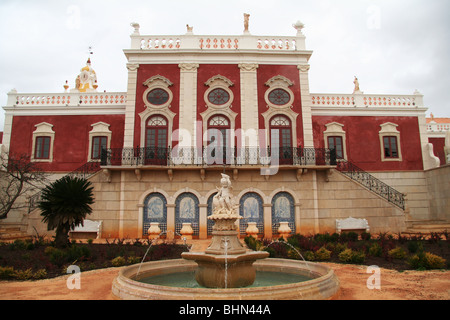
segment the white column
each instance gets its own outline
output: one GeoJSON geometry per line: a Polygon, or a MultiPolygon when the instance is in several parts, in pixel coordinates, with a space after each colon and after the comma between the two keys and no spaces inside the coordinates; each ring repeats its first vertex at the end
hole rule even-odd
{"type": "Polygon", "coordinates": [[[312,176],[313,188],[312,186],[313,192],[313,202],[314,222],[314,231],[316,234],[319,233],[319,213],[318,194],[317,174],[317,170],[312,170],[312,176]]]}
{"type": "Polygon", "coordinates": [[[259,117],[258,108],[257,71],[258,64],[250,64],[245,63],[239,64],[240,72],[241,94],[241,116],[242,142],[242,146],[254,147],[258,146],[258,133],[259,125],[258,121],[259,117]],[[244,142],[248,136],[248,143],[244,142]]]}
{"type": "Polygon", "coordinates": [[[128,75],[127,98],[125,113],[124,141],[124,148],[133,148],[134,146],[135,115],[136,98],[137,80],[137,71],[140,65],[136,63],[127,63],[128,75]]]}
{"type": "Polygon", "coordinates": [[[206,204],[199,204],[199,239],[207,239],[207,209],[208,205],[206,204]]]}
{"type": "Polygon", "coordinates": [[[309,83],[309,75],[308,73],[310,68],[310,64],[301,64],[297,66],[300,71],[299,73],[301,95],[302,111],[303,131],[304,143],[303,147],[308,148],[313,148],[314,146],[313,134],[312,121],[312,115],[311,108],[312,102],[310,94],[309,83]]]}
{"type": "Polygon", "coordinates": [[[180,75],[180,97],[179,120],[179,129],[185,131],[179,133],[185,137],[188,133],[191,137],[191,141],[183,141],[181,146],[188,147],[196,147],[196,131],[197,109],[197,69],[199,68],[199,64],[189,63],[183,63],[178,65],[181,70],[180,75]]]}

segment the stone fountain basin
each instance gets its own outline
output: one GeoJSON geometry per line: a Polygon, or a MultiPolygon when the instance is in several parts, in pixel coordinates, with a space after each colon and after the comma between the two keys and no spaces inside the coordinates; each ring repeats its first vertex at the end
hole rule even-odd
{"type": "Polygon", "coordinates": [[[182,259],[146,262],[142,264],[139,279],[135,279],[139,269],[139,264],[123,268],[113,282],[112,292],[117,298],[127,300],[321,300],[330,299],[339,292],[339,280],[332,269],[324,265],[296,260],[280,259],[273,259],[269,258],[257,261],[253,264],[257,271],[281,272],[291,274],[298,274],[312,277],[313,279],[307,281],[273,286],[229,289],[187,288],[163,286],[143,283],[136,280],[154,276],[182,272],[195,272],[197,266],[195,262],[182,259]]]}

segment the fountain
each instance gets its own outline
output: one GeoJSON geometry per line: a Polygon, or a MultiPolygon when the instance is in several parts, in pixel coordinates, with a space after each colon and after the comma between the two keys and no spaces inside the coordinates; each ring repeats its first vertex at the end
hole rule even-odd
{"type": "Polygon", "coordinates": [[[182,259],[147,262],[123,268],[113,282],[112,291],[115,296],[122,299],[181,299],[185,300],[196,299],[239,299],[258,300],[281,299],[330,299],[339,291],[339,282],[333,270],[323,265],[304,261],[268,258],[269,253],[264,251],[251,251],[246,249],[239,240],[236,221],[243,218],[236,212],[239,205],[235,205],[231,190],[231,182],[229,176],[222,173],[221,186],[213,200],[213,214],[207,218],[214,221],[212,240],[205,252],[188,252],[182,253],[182,259]]]}
{"type": "Polygon", "coordinates": [[[183,253],[182,258],[195,261],[198,265],[196,273],[196,280],[201,286],[209,288],[233,288],[246,287],[252,285],[255,279],[256,274],[256,270],[252,264],[257,260],[266,258],[270,255],[268,252],[247,252],[239,240],[236,224],[237,220],[242,218],[235,210],[239,207],[234,204],[233,197],[230,191],[231,183],[229,176],[222,174],[221,185],[216,196],[213,199],[213,214],[207,218],[214,221],[212,241],[210,245],[204,253],[183,253]]]}

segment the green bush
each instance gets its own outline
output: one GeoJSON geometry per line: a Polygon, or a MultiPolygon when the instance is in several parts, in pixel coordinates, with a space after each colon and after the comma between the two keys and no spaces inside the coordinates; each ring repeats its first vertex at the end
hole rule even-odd
{"type": "Polygon", "coordinates": [[[303,255],[303,258],[308,261],[313,261],[315,258],[314,252],[310,251],[306,251],[303,255]]]}
{"type": "Polygon", "coordinates": [[[405,259],[407,255],[406,251],[402,248],[401,247],[397,247],[393,249],[388,251],[388,256],[394,259],[405,259]]]}
{"type": "Polygon", "coordinates": [[[62,267],[66,261],[66,254],[62,249],[58,249],[54,248],[54,250],[52,249],[50,250],[49,257],[51,263],[59,267],[62,267]]]}
{"type": "Polygon", "coordinates": [[[381,257],[383,250],[382,252],[382,248],[378,243],[374,243],[369,249],[369,255],[375,257],[381,257]]]}
{"type": "Polygon", "coordinates": [[[408,259],[408,264],[409,264],[411,268],[421,270],[426,269],[430,270],[431,269],[442,269],[446,267],[446,260],[439,256],[426,252],[421,251],[408,259]]]}
{"type": "Polygon", "coordinates": [[[331,256],[331,251],[327,250],[325,247],[321,247],[320,249],[316,251],[314,255],[315,259],[315,260],[319,261],[323,261],[330,260],[331,256]]]}
{"type": "Polygon", "coordinates": [[[4,280],[8,280],[13,278],[15,273],[15,271],[13,267],[1,267],[0,265],[0,279],[4,280]]]}
{"type": "Polygon", "coordinates": [[[365,255],[364,252],[360,251],[353,251],[353,250],[349,248],[341,252],[338,256],[338,257],[341,262],[350,263],[363,263],[365,259],[365,255]]]}
{"type": "Polygon", "coordinates": [[[126,263],[126,259],[124,257],[120,256],[117,257],[111,260],[112,265],[115,267],[120,267],[125,265],[126,263]]]}
{"type": "Polygon", "coordinates": [[[419,250],[423,250],[423,244],[418,241],[408,241],[407,246],[408,251],[411,253],[415,253],[419,251],[419,250]]]}

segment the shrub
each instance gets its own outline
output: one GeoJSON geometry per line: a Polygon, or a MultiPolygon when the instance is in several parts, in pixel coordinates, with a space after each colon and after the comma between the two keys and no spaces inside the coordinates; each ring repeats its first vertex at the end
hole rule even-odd
{"type": "Polygon", "coordinates": [[[85,259],[90,257],[91,255],[91,251],[89,247],[85,246],[80,246],[74,245],[66,250],[66,261],[70,263],[84,258],[85,259]]]}
{"type": "Polygon", "coordinates": [[[0,267],[0,279],[7,280],[13,278],[15,271],[13,267],[0,267]]]}
{"type": "Polygon", "coordinates": [[[369,255],[370,255],[374,257],[381,257],[383,250],[382,252],[382,248],[378,243],[374,243],[369,249],[369,255]]]}
{"type": "Polygon", "coordinates": [[[437,255],[432,254],[428,252],[426,252],[425,255],[426,264],[429,270],[430,269],[442,269],[446,267],[446,260],[441,257],[437,255]]]}
{"type": "Polygon", "coordinates": [[[117,257],[111,260],[112,265],[115,267],[120,267],[125,265],[126,263],[126,261],[124,257],[120,256],[117,257]]]}
{"type": "Polygon", "coordinates": [[[420,253],[414,255],[408,260],[408,264],[409,264],[411,268],[420,270],[423,269],[442,269],[446,267],[446,260],[439,256],[432,254],[428,252],[418,252],[420,253]]]}
{"type": "Polygon", "coordinates": [[[407,254],[405,250],[404,249],[400,247],[397,247],[393,249],[388,251],[388,256],[394,259],[405,259],[407,254]]]}
{"type": "Polygon", "coordinates": [[[350,263],[363,263],[365,259],[365,255],[364,252],[358,251],[354,251],[351,249],[346,249],[339,254],[338,257],[341,262],[350,263]]]}
{"type": "Polygon", "coordinates": [[[367,232],[362,232],[361,235],[361,239],[365,241],[367,241],[371,239],[371,234],[367,232]]]}
{"type": "Polygon", "coordinates": [[[315,258],[315,256],[313,252],[311,251],[307,251],[303,254],[303,258],[308,261],[313,261],[315,258]]]}
{"type": "Polygon", "coordinates": [[[63,250],[54,248],[54,250],[50,250],[49,258],[52,263],[53,264],[59,267],[61,267],[66,261],[66,254],[63,250]]]}
{"type": "Polygon", "coordinates": [[[417,241],[408,241],[407,246],[407,248],[410,253],[415,253],[419,251],[417,250],[423,250],[423,244],[417,241]]]}
{"type": "Polygon", "coordinates": [[[330,260],[331,256],[331,251],[327,250],[325,247],[321,247],[320,249],[316,251],[314,255],[315,259],[315,260],[320,261],[330,260]]]}
{"type": "Polygon", "coordinates": [[[339,253],[338,257],[341,262],[345,262],[347,263],[352,261],[353,251],[352,249],[346,249],[339,253]]]}

